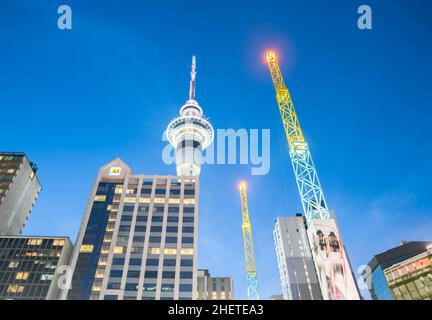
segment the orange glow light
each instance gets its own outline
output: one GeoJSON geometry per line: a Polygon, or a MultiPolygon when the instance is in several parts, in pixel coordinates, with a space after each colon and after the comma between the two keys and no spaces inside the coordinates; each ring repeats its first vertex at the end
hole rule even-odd
{"type": "Polygon", "coordinates": [[[267,52],[266,50],[266,56],[267,62],[269,62],[276,59],[277,58],[277,54],[276,51],[272,50],[268,50],[267,52]]]}

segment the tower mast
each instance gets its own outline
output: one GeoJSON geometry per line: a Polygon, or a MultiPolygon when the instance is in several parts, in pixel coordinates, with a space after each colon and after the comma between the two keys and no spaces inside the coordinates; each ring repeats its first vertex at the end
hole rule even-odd
{"type": "Polygon", "coordinates": [[[242,212],[242,226],[244,245],[246,267],[247,287],[249,300],[258,300],[259,296],[257,284],[257,276],[255,263],[253,242],[252,235],[251,224],[249,215],[247,195],[246,184],[245,182],[240,182],[240,193],[242,212]]]}
{"type": "Polygon", "coordinates": [[[195,55],[192,56],[191,75],[190,84],[189,99],[191,100],[195,100],[195,87],[196,69],[196,59],[195,55]]]}

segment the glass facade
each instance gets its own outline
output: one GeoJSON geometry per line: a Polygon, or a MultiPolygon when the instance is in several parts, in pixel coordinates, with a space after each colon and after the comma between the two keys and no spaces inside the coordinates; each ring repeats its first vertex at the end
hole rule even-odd
{"type": "Polygon", "coordinates": [[[93,285],[97,286],[101,282],[97,277],[98,265],[106,263],[108,255],[110,241],[108,241],[112,235],[112,225],[108,222],[116,219],[118,206],[119,196],[115,194],[117,186],[122,187],[122,185],[106,182],[100,182],[97,189],[96,195],[94,200],[82,243],[79,248],[80,252],[73,276],[72,281],[72,288],[70,292],[70,299],[85,300],[89,299],[92,292],[93,285]]]}
{"type": "Polygon", "coordinates": [[[392,300],[394,299],[391,291],[389,288],[381,266],[377,266],[377,267],[372,273],[372,284],[371,282],[373,293],[374,291],[374,300],[392,300]]]}
{"type": "Polygon", "coordinates": [[[197,199],[198,193],[196,181],[189,177],[184,179],[174,176],[156,176],[134,175],[121,163],[115,162],[110,165],[122,168],[121,172],[128,172],[123,176],[114,178],[104,172],[99,175],[93,192],[87,215],[84,219],[72,261],[73,275],[72,287],[64,298],[83,300],[150,300],[193,299],[196,291],[196,265],[197,199]]]}
{"type": "Polygon", "coordinates": [[[52,238],[16,236],[0,236],[0,299],[38,300],[51,299],[59,299],[60,289],[57,285],[58,278],[60,274],[59,266],[67,265],[72,251],[72,244],[68,238],[52,238]]]}

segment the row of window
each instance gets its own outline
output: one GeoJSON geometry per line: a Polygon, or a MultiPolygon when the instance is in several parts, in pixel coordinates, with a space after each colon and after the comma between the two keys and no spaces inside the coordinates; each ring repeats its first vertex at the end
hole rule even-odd
{"type": "Polygon", "coordinates": [[[4,155],[0,155],[0,161],[19,161],[21,160],[23,156],[4,155]]]}
{"type": "Polygon", "coordinates": [[[43,247],[58,246],[63,246],[66,240],[62,239],[53,239],[33,238],[2,238],[4,239],[0,239],[0,248],[24,249],[25,249],[29,246],[39,246],[43,245],[43,247]]]}
{"type": "MultiPolygon", "coordinates": [[[[157,287],[156,283],[144,283],[143,286],[143,291],[146,292],[156,292],[157,288],[157,287]]],[[[125,287],[125,291],[137,291],[138,289],[138,284],[136,283],[126,283],[125,287]]],[[[180,284],[179,287],[179,291],[182,292],[191,292],[192,290],[192,285],[190,284],[180,284]]],[[[161,289],[162,292],[172,292],[174,289],[174,284],[162,284],[161,289]]],[[[109,289],[116,290],[120,289],[120,283],[115,283],[109,282],[107,288],[109,289]]],[[[116,297],[114,300],[116,300],[118,296],[115,296],[105,295],[105,300],[110,300],[112,299],[107,299],[107,297],[116,297]]]]}
{"type": "MultiPolygon", "coordinates": [[[[183,267],[192,267],[193,265],[193,260],[191,259],[181,259],[179,264],[183,267]]],[[[159,259],[154,259],[150,258],[146,260],[146,266],[158,266],[159,264],[159,259]]],[[[167,258],[169,259],[163,259],[163,266],[173,266],[173,268],[176,264],[176,259],[171,259],[167,258]]],[[[112,264],[116,266],[120,266],[124,265],[126,259],[122,258],[114,258],[112,264]]],[[[141,265],[142,261],[142,259],[136,258],[132,258],[130,259],[129,260],[129,265],[141,265]]]]}
{"type": "MultiPolygon", "coordinates": [[[[13,279],[18,280],[30,280],[36,281],[34,280],[48,281],[52,280],[53,276],[53,274],[49,274],[43,273],[44,274],[33,273],[21,271],[15,273],[13,279]]],[[[3,273],[4,278],[10,278],[10,276],[8,276],[8,273],[3,273]]]]}
{"type": "MultiPolygon", "coordinates": [[[[131,224],[121,224],[119,227],[119,232],[129,232],[131,228],[131,224]]],[[[136,225],[134,229],[134,233],[141,232],[146,232],[147,227],[145,226],[147,225],[136,225]]],[[[178,227],[176,226],[167,226],[166,228],[166,232],[169,233],[177,233],[178,231],[178,227]]],[[[182,233],[193,233],[194,231],[194,227],[190,226],[183,226],[182,229],[182,233]]],[[[151,226],[150,231],[151,232],[162,232],[162,226],[151,226]]]]}
{"type": "MultiPolygon", "coordinates": [[[[135,218],[137,222],[146,222],[148,221],[148,217],[147,215],[141,216],[143,215],[139,215],[135,218]]],[[[183,216],[183,223],[193,223],[194,221],[194,217],[192,216],[183,216]]],[[[132,221],[133,217],[132,215],[122,215],[121,220],[123,222],[128,222],[132,221]]],[[[152,217],[152,222],[163,222],[163,216],[155,215],[153,216],[152,217]]],[[[177,216],[168,216],[167,218],[167,222],[177,222],[179,221],[179,217],[177,216]]]]}
{"type": "MultiPolygon", "coordinates": [[[[175,271],[162,271],[162,278],[165,279],[174,279],[175,277],[175,271]]],[[[180,274],[180,279],[192,279],[193,275],[193,272],[189,271],[181,271],[180,274]]],[[[123,270],[111,270],[110,274],[110,278],[121,278],[123,274],[123,270]]],[[[129,270],[128,272],[127,270],[127,278],[139,278],[140,276],[140,271],[133,270],[129,270]]],[[[145,271],[144,274],[144,278],[157,278],[158,274],[158,271],[145,271]]]]}

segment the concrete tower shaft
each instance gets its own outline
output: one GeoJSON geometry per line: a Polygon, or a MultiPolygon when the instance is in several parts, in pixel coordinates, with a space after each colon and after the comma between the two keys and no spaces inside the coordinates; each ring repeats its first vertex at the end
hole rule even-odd
{"type": "Polygon", "coordinates": [[[204,117],[202,108],[199,105],[195,98],[196,59],[193,55],[192,61],[189,98],[180,109],[179,116],[172,120],[169,124],[166,132],[168,141],[176,149],[176,167],[178,176],[199,176],[201,168],[202,155],[202,151],[206,149],[213,141],[214,135],[214,129],[208,120],[204,117]]]}

